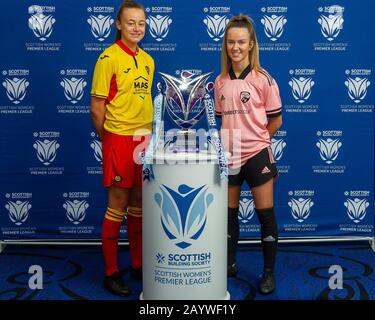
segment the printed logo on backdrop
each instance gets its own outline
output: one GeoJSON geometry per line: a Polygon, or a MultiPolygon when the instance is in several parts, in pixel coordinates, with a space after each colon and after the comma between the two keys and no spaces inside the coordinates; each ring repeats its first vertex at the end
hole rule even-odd
{"type": "Polygon", "coordinates": [[[90,105],[82,105],[82,102],[85,101],[84,97],[85,89],[88,83],[87,80],[87,69],[65,69],[60,71],[60,86],[62,87],[64,96],[65,98],[64,103],[70,103],[67,105],[61,104],[56,107],[58,114],[88,114],[90,111],[90,105]]]}
{"type": "Polygon", "coordinates": [[[318,8],[318,12],[319,16],[317,20],[320,27],[320,35],[327,41],[322,43],[314,43],[313,46],[315,51],[346,51],[349,43],[342,43],[336,42],[342,32],[344,25],[344,12],[345,8],[343,6],[335,5],[330,6],[323,6],[318,8]]]}
{"type": "Polygon", "coordinates": [[[35,234],[36,228],[34,227],[27,227],[23,226],[29,218],[31,213],[32,203],[32,198],[33,196],[31,192],[13,192],[9,193],[6,193],[4,199],[2,206],[5,208],[8,215],[9,220],[13,227],[2,227],[1,230],[3,236],[18,236],[35,234]]]}
{"type": "Polygon", "coordinates": [[[204,232],[207,218],[207,210],[214,200],[214,196],[209,192],[209,188],[205,185],[198,187],[193,187],[182,184],[175,190],[165,185],[160,185],[160,193],[155,193],[154,200],[161,210],[160,215],[161,225],[167,238],[177,249],[170,252],[155,252],[154,269],[154,279],[155,283],[174,286],[177,285],[204,285],[211,282],[211,252],[207,251],[201,252],[194,251],[194,242],[200,238],[204,232]]]}
{"type": "Polygon", "coordinates": [[[343,214],[346,214],[346,218],[352,223],[340,224],[339,227],[340,231],[346,232],[363,233],[373,233],[373,221],[372,212],[370,204],[370,190],[349,190],[344,192],[343,201],[343,214]]]}
{"type": "Polygon", "coordinates": [[[148,21],[147,22],[149,26],[149,31],[151,35],[155,40],[159,42],[163,40],[168,35],[169,31],[169,27],[172,23],[172,19],[167,15],[163,16],[159,15],[149,15],[146,21],[148,21]]]}
{"type": "Polygon", "coordinates": [[[195,188],[183,184],[178,187],[177,191],[164,185],[160,186],[161,193],[156,193],[154,197],[155,202],[157,203],[161,210],[161,224],[166,235],[178,248],[185,249],[191,246],[201,235],[205,227],[207,218],[207,210],[213,201],[214,199],[213,194],[208,193],[208,187],[205,185],[195,188]]]}
{"type": "Polygon", "coordinates": [[[177,48],[177,43],[173,42],[168,42],[170,31],[173,26],[174,17],[173,14],[173,7],[147,7],[145,8],[147,15],[146,21],[149,37],[146,38],[143,44],[142,42],[142,47],[145,51],[152,52],[167,52],[165,53],[175,52],[177,48]]]}
{"type": "Polygon", "coordinates": [[[287,174],[291,168],[291,166],[283,163],[285,163],[285,162],[283,158],[284,152],[287,145],[286,138],[287,140],[287,131],[283,130],[278,130],[274,135],[271,140],[271,147],[273,155],[277,163],[277,167],[279,174],[285,173],[287,174]]]}
{"type": "Polygon", "coordinates": [[[28,21],[28,27],[32,32],[35,38],[34,39],[40,40],[35,43],[25,43],[26,49],[29,51],[59,51],[61,47],[61,43],[46,42],[51,37],[56,20],[54,17],[55,10],[56,12],[55,6],[48,6],[32,5],[27,8],[29,16],[28,21]]]}
{"type": "Polygon", "coordinates": [[[88,201],[90,197],[90,192],[66,192],[62,194],[63,200],[64,201],[62,206],[64,210],[65,215],[67,219],[74,226],[59,226],[59,233],[64,234],[70,234],[79,235],[92,234],[95,226],[82,225],[87,215],[87,210],[90,206],[88,201]]]}
{"type": "Polygon", "coordinates": [[[312,168],[313,173],[322,174],[344,174],[346,169],[346,165],[338,165],[340,157],[339,157],[341,149],[343,146],[343,137],[342,139],[343,132],[339,130],[326,130],[324,131],[317,131],[317,136],[318,138],[316,144],[320,159],[323,165],[313,165],[312,168]]]}
{"type": "Polygon", "coordinates": [[[311,216],[314,214],[312,209],[314,205],[315,191],[313,190],[295,190],[293,191],[289,191],[288,194],[289,198],[288,205],[290,209],[290,219],[293,219],[293,223],[284,224],[284,231],[289,232],[315,232],[318,226],[318,224],[311,223],[311,216]]]}
{"type": "Polygon", "coordinates": [[[231,7],[204,7],[203,10],[203,20],[202,18],[203,25],[206,31],[207,37],[210,41],[205,43],[199,43],[200,50],[204,52],[221,52],[222,39],[224,35],[225,29],[231,15],[231,7]]]}
{"type": "Polygon", "coordinates": [[[55,132],[50,131],[46,132],[34,132],[33,135],[34,139],[32,143],[35,153],[35,157],[39,162],[39,167],[29,167],[30,174],[35,175],[61,175],[64,171],[64,167],[55,167],[51,166],[55,161],[57,157],[60,146],[59,139],[60,141],[60,132],[55,132]]]}
{"type": "Polygon", "coordinates": [[[344,82],[347,92],[346,99],[352,103],[350,104],[344,104],[340,105],[341,112],[350,113],[373,113],[374,105],[365,104],[368,100],[367,95],[371,83],[370,79],[372,75],[372,69],[346,69],[345,72],[345,78],[344,82]]]}
{"type": "Polygon", "coordinates": [[[90,33],[91,37],[87,41],[95,40],[95,42],[85,42],[84,45],[85,50],[88,51],[100,52],[102,51],[113,43],[113,39],[114,37],[111,31],[114,30],[115,12],[115,8],[110,6],[102,6],[98,7],[88,7],[86,11],[87,11],[86,21],[87,25],[90,29],[90,33]]]}
{"type": "Polygon", "coordinates": [[[310,104],[311,96],[314,97],[313,90],[316,84],[315,80],[316,70],[314,69],[304,69],[290,69],[289,71],[290,79],[288,83],[291,89],[291,95],[297,104],[287,104],[285,107],[286,112],[301,113],[315,113],[319,110],[319,105],[315,104],[310,104]]]}
{"type": "Polygon", "coordinates": [[[86,167],[87,171],[87,174],[95,174],[101,175],[102,173],[102,144],[98,136],[95,132],[91,132],[90,137],[89,144],[91,151],[92,157],[91,155],[92,163],[93,163],[97,164],[90,166],[86,167]]]}
{"type": "Polygon", "coordinates": [[[30,83],[29,77],[31,72],[27,69],[10,69],[8,70],[2,70],[2,77],[3,75],[2,85],[4,89],[4,92],[9,102],[9,105],[0,105],[0,114],[32,114],[35,106],[30,106],[26,104],[27,98],[27,94],[30,83]]]}
{"type": "Polygon", "coordinates": [[[239,219],[241,223],[245,224],[247,223],[253,218],[255,211],[254,203],[253,199],[246,198],[242,198],[240,201],[239,208],[239,219]]]}
{"type": "Polygon", "coordinates": [[[260,227],[259,223],[257,219],[253,219],[255,214],[255,206],[254,201],[252,197],[251,190],[241,190],[238,216],[239,220],[239,225],[240,235],[246,236],[250,233],[260,233],[260,227]]]}
{"type": "Polygon", "coordinates": [[[268,6],[270,7],[262,7],[261,9],[262,17],[260,21],[263,27],[264,33],[268,41],[263,42],[259,42],[259,51],[289,51],[291,46],[291,42],[281,42],[286,37],[283,36],[288,19],[287,20],[288,6],[273,6],[275,7],[268,6]]]}

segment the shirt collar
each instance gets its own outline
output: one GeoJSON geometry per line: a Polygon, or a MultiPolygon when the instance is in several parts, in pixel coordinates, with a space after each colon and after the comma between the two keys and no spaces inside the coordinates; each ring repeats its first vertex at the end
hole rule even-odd
{"type": "Polygon", "coordinates": [[[251,68],[249,64],[242,72],[238,78],[236,76],[231,66],[231,69],[230,67],[229,73],[230,79],[233,80],[239,79],[244,80],[249,73],[251,72],[251,68]]]}
{"type": "Polygon", "coordinates": [[[117,40],[116,43],[118,46],[128,54],[132,56],[136,56],[137,55],[139,51],[139,49],[138,45],[135,51],[132,50],[124,44],[121,40],[117,40]]]}

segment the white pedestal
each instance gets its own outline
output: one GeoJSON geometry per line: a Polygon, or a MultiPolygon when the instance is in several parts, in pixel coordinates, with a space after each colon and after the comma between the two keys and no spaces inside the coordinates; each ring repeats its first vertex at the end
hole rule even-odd
{"type": "Polygon", "coordinates": [[[155,179],[151,181],[144,181],[143,188],[143,291],[140,298],[147,300],[189,300],[230,299],[227,290],[227,181],[220,179],[219,169],[215,155],[187,153],[185,154],[156,155],[154,160],[158,163],[153,165],[155,179]],[[193,162],[199,160],[197,164],[193,162]]]}

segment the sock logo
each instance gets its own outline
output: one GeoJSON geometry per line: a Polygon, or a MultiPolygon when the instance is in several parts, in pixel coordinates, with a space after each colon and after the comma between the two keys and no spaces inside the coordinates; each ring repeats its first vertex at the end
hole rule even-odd
{"type": "Polygon", "coordinates": [[[263,239],[263,241],[268,242],[273,242],[277,240],[271,235],[269,235],[269,236],[263,239]]]}

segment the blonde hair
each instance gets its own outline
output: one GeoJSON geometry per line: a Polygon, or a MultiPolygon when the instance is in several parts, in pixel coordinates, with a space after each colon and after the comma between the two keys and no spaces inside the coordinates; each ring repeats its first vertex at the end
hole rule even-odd
{"type": "MultiPolygon", "coordinates": [[[[128,0],[124,0],[126,1],[123,1],[119,8],[117,12],[116,19],[118,21],[120,21],[123,10],[131,8],[134,8],[142,10],[145,14],[146,15],[144,6],[141,4],[134,1],[128,0]]],[[[115,42],[121,39],[121,31],[116,28],[115,42]]]]}
{"type": "Polygon", "coordinates": [[[240,14],[240,15],[232,17],[228,23],[226,27],[222,43],[221,56],[221,75],[225,75],[228,74],[230,69],[232,65],[231,61],[227,53],[227,38],[228,30],[232,28],[246,28],[249,32],[250,37],[250,41],[253,41],[253,47],[249,53],[249,62],[251,69],[257,71],[262,70],[259,59],[259,47],[253,23],[251,19],[246,15],[240,14]]]}

